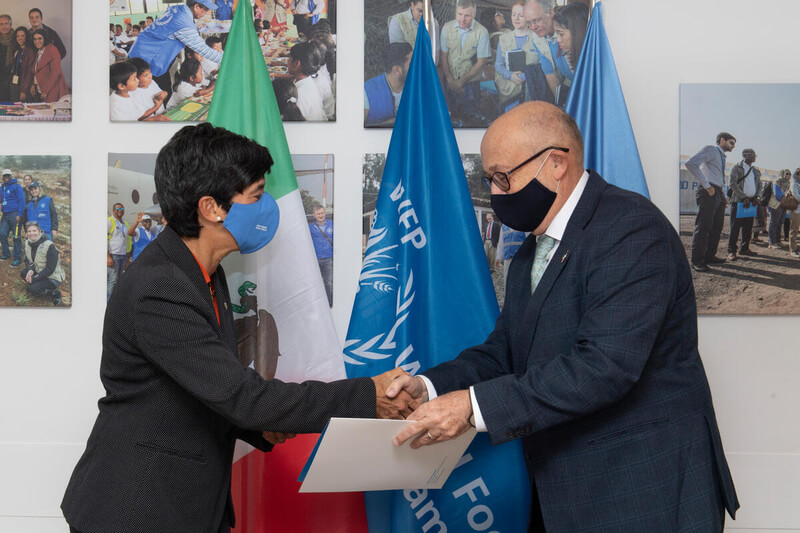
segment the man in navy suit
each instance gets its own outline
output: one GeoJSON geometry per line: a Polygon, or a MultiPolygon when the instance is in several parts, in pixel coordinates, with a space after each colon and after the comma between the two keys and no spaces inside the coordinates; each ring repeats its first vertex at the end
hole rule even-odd
{"type": "Polygon", "coordinates": [[[423,403],[408,419],[415,420],[395,437],[396,446],[411,438],[412,448],[452,439],[473,425],[488,433],[494,445],[521,437],[533,494],[529,531],[639,531],[673,533],[679,531],[723,531],[725,508],[733,516],[739,505],[722,447],[709,387],[697,347],[697,315],[691,273],[680,239],[671,224],[648,199],[608,184],[596,172],[583,170],[583,142],[575,122],[556,107],[542,102],[532,102],[519,106],[494,122],[483,139],[481,152],[492,194],[492,206],[500,221],[519,231],[532,231],[510,265],[505,305],[493,331],[483,344],[466,349],[453,360],[425,371],[423,376],[397,378],[386,392],[390,397],[404,388],[423,403]]]}

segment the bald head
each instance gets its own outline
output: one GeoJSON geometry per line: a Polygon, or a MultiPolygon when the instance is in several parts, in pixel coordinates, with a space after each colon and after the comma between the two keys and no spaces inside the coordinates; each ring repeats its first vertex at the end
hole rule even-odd
{"type": "Polygon", "coordinates": [[[578,166],[582,166],[583,156],[583,143],[581,133],[573,119],[556,106],[540,101],[533,101],[519,105],[501,116],[490,125],[482,141],[481,152],[493,145],[520,147],[533,153],[547,146],[558,146],[570,149],[569,156],[578,166]]]}
{"type": "MultiPolygon", "coordinates": [[[[484,169],[489,176],[496,172],[510,173],[508,190],[504,191],[492,184],[492,194],[514,194],[527,186],[534,178],[547,189],[556,193],[556,199],[544,220],[533,232],[537,235],[543,233],[572,192],[583,174],[583,144],[580,132],[573,119],[551,104],[536,101],[521,104],[499,118],[488,128],[481,144],[481,152],[484,169]]],[[[498,211],[498,215],[503,222],[503,216],[498,211]]]]}

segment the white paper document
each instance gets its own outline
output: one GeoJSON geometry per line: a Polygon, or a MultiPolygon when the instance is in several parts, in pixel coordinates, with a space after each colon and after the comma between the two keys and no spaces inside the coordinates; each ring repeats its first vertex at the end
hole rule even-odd
{"type": "Polygon", "coordinates": [[[441,488],[473,439],[476,432],[473,427],[455,439],[414,450],[410,448],[411,438],[398,448],[393,445],[392,440],[405,426],[414,422],[403,420],[332,418],[322,434],[298,480],[303,482],[299,492],[342,492],[405,489],[437,489],[441,488]]]}

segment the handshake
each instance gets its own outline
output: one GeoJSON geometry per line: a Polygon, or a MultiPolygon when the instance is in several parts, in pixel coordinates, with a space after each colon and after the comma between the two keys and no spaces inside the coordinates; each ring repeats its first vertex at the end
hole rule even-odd
{"type": "Polygon", "coordinates": [[[376,417],[382,419],[405,419],[428,399],[428,393],[424,383],[421,378],[412,376],[400,368],[396,368],[372,378],[376,388],[376,417]]]}
{"type": "Polygon", "coordinates": [[[398,367],[372,378],[376,387],[376,414],[378,418],[389,419],[407,419],[413,423],[409,424],[394,437],[393,443],[396,447],[413,438],[410,446],[415,449],[424,446],[446,441],[455,438],[474,426],[472,419],[472,402],[469,390],[460,390],[437,396],[429,402],[429,392],[425,382],[420,376],[412,376],[398,367]]]}
{"type": "MultiPolygon", "coordinates": [[[[442,442],[455,438],[474,426],[472,420],[472,403],[469,390],[460,390],[438,396],[429,401],[429,393],[425,381],[420,377],[411,375],[400,368],[396,368],[372,378],[376,392],[376,417],[382,419],[406,419],[412,422],[403,428],[393,439],[393,444],[398,447],[411,438],[411,449],[442,442]]],[[[264,438],[272,444],[278,444],[294,437],[294,434],[271,432],[263,432],[264,438]]]]}

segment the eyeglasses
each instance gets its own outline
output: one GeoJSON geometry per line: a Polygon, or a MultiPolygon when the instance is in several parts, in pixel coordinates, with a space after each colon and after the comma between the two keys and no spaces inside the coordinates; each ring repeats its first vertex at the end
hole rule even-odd
{"type": "Polygon", "coordinates": [[[485,175],[481,178],[481,182],[487,190],[491,191],[491,186],[493,182],[501,191],[506,192],[510,189],[510,185],[509,176],[514,172],[531,162],[549,150],[558,150],[568,153],[570,149],[556,146],[548,146],[535,154],[507,172],[502,172],[500,171],[492,173],[491,176],[485,175]]]}
{"type": "Polygon", "coordinates": [[[542,25],[543,20],[548,17],[546,16],[542,16],[535,18],[528,21],[527,22],[529,27],[542,25]]]}

